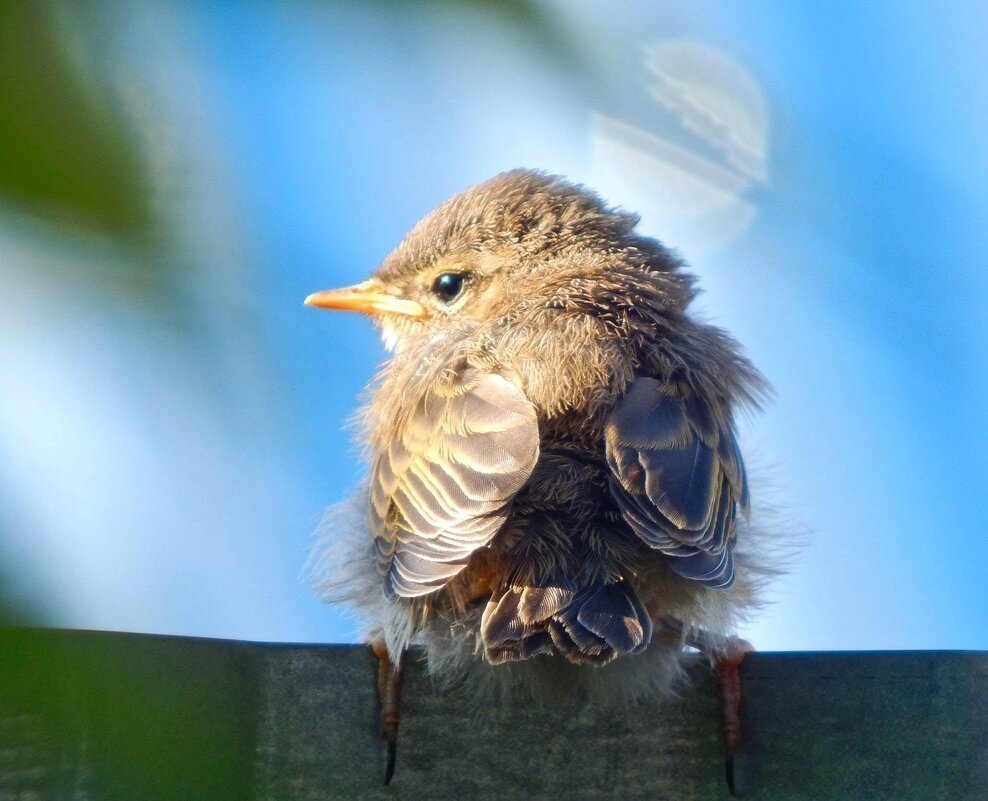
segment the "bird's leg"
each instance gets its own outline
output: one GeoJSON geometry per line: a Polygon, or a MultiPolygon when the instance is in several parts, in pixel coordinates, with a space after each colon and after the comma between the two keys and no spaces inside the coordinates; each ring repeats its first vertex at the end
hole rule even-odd
{"type": "Polygon", "coordinates": [[[736,794],[734,770],[734,757],[741,739],[742,730],[740,716],[740,707],[742,700],[742,689],[740,668],[746,654],[754,650],[750,643],[737,637],[726,637],[717,651],[706,652],[713,668],[721,709],[721,717],[725,746],[725,768],[727,784],[732,795],[736,794]]]}
{"type": "Polygon", "coordinates": [[[662,617],[659,622],[660,631],[700,651],[709,659],[713,671],[721,709],[721,719],[725,750],[725,775],[731,795],[735,795],[734,757],[741,740],[740,706],[742,699],[740,668],[746,654],[754,650],[750,643],[738,637],[715,635],[700,629],[687,628],[681,621],[670,617],[662,617]]]}
{"type": "Polygon", "coordinates": [[[400,698],[403,675],[402,666],[404,651],[394,663],[388,652],[383,636],[375,635],[370,639],[369,643],[378,662],[377,681],[378,696],[381,704],[380,722],[381,726],[381,738],[386,742],[386,763],[384,785],[389,784],[395,771],[398,727],[400,722],[400,698]]]}

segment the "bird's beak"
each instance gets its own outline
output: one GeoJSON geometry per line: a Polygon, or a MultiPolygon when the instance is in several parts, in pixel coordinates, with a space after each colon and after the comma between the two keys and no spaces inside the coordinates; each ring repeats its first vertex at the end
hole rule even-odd
{"type": "Polygon", "coordinates": [[[425,307],[413,300],[399,297],[386,291],[379,283],[372,279],[352,286],[338,289],[320,291],[309,295],[303,302],[308,305],[327,309],[352,310],[374,315],[385,314],[396,314],[418,318],[424,317],[426,313],[425,307]]]}

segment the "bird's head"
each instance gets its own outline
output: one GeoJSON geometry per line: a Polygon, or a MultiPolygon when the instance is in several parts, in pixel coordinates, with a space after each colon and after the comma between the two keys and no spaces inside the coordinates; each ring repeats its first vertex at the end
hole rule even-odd
{"type": "Polygon", "coordinates": [[[317,292],[305,299],[307,304],[323,308],[355,310],[371,314],[380,325],[388,348],[400,351],[411,341],[424,337],[468,337],[481,330],[490,332],[522,320],[544,330],[547,321],[592,314],[601,319],[626,314],[648,296],[658,305],[681,310],[692,296],[692,277],[678,270],[680,262],[657,242],[633,233],[638,217],[607,206],[595,193],[557,177],[529,170],[515,170],[498,175],[449,199],[421,220],[367,280],[349,287],[317,292]]]}

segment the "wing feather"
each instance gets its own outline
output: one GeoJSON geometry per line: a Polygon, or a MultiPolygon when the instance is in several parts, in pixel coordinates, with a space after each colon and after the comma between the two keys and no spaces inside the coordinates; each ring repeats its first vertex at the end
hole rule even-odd
{"type": "Polygon", "coordinates": [[[510,500],[527,481],[539,456],[539,435],[534,407],[512,380],[500,374],[466,371],[451,385],[422,397],[400,434],[382,446],[372,459],[369,521],[388,594],[411,598],[436,591],[462,570],[473,551],[488,544],[505,521],[510,500]]]}
{"type": "Polygon", "coordinates": [[[674,572],[712,587],[727,587],[733,580],[733,548],[738,508],[746,512],[748,500],[747,482],[739,449],[729,422],[718,423],[707,406],[697,397],[684,398],[655,379],[639,377],[608,419],[605,429],[606,457],[612,472],[611,492],[626,522],[644,542],[664,555],[674,572]]]}

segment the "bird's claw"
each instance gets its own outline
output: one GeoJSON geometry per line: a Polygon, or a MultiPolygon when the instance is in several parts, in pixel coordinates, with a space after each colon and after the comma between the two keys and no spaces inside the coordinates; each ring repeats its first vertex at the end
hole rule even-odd
{"type": "Polygon", "coordinates": [[[731,796],[736,796],[735,755],[741,740],[740,706],[742,698],[740,668],[746,654],[754,650],[750,643],[738,637],[715,635],[705,631],[687,627],[683,622],[669,615],[657,620],[659,631],[667,636],[695,648],[707,656],[714,674],[721,711],[721,720],[724,739],[725,763],[725,778],[731,796]]]}
{"type": "Polygon", "coordinates": [[[741,740],[742,730],[740,716],[740,706],[742,699],[740,668],[746,654],[753,650],[751,644],[744,640],[734,637],[727,637],[719,648],[708,654],[714,673],[721,709],[721,717],[725,751],[725,777],[731,796],[736,796],[735,755],[741,740]]]}
{"type": "Polygon", "coordinates": [[[384,780],[384,785],[389,785],[393,777],[396,765],[397,745],[397,737],[391,737],[386,740],[386,762],[384,780]]]}
{"type": "Polygon", "coordinates": [[[392,662],[383,639],[375,636],[369,643],[378,662],[377,681],[377,688],[381,709],[380,714],[381,736],[386,745],[386,758],[384,784],[388,785],[392,780],[396,766],[398,728],[400,721],[400,698],[403,675],[401,654],[396,662],[392,662]]]}

